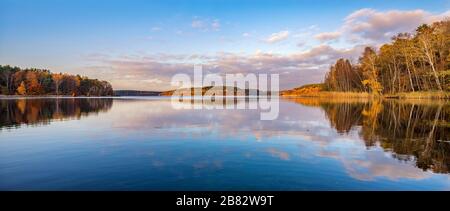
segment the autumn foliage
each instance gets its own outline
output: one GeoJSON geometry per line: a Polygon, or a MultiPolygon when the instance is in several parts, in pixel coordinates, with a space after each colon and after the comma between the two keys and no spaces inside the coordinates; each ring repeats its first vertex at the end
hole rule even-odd
{"type": "Polygon", "coordinates": [[[324,80],[324,89],[328,91],[359,92],[369,92],[375,94],[389,94],[405,92],[428,91],[450,91],[450,20],[446,20],[429,25],[423,25],[419,26],[414,34],[405,33],[401,33],[392,38],[392,42],[382,45],[379,50],[367,46],[356,64],[352,64],[348,59],[340,59],[331,67],[324,80]]]}
{"type": "Polygon", "coordinates": [[[0,65],[0,94],[7,95],[55,95],[78,96],[104,96],[113,95],[113,90],[111,86],[108,82],[95,79],[91,79],[77,75],[73,75],[58,73],[52,73],[48,70],[34,69],[21,69],[17,67],[5,66],[0,65]]]}

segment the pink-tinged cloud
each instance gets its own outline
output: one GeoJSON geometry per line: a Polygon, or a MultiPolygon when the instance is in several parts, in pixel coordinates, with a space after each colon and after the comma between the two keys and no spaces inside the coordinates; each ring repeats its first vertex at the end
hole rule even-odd
{"type": "Polygon", "coordinates": [[[323,32],[325,33],[320,33],[314,36],[314,38],[322,42],[330,41],[338,39],[341,35],[341,32],[323,32]]]}
{"type": "Polygon", "coordinates": [[[429,24],[436,21],[442,20],[450,15],[450,10],[440,14],[434,14],[420,9],[407,11],[399,10],[379,11],[369,8],[358,10],[349,15],[344,19],[344,23],[340,30],[344,33],[348,40],[353,41],[380,43],[388,41],[393,36],[401,32],[413,32],[420,24],[429,24]]]}
{"type": "Polygon", "coordinates": [[[274,33],[269,36],[265,41],[269,43],[274,43],[279,42],[288,38],[290,33],[288,32],[290,31],[279,31],[281,32],[274,33]]]}
{"type": "MultiPolygon", "coordinates": [[[[220,74],[233,73],[263,73],[268,74],[275,73],[280,75],[280,89],[288,89],[308,83],[317,83],[322,81],[331,64],[340,58],[346,58],[355,61],[366,45],[376,45],[388,41],[395,33],[413,31],[420,24],[440,20],[449,15],[450,11],[440,14],[434,14],[421,10],[402,11],[398,10],[380,11],[369,9],[362,9],[349,14],[344,20],[343,25],[335,31],[318,34],[314,38],[324,42],[337,39],[350,41],[348,46],[353,46],[348,48],[337,48],[327,44],[323,44],[313,47],[308,50],[289,54],[282,54],[259,52],[252,54],[221,52],[206,55],[196,54],[189,55],[155,54],[144,56],[132,56],[110,57],[100,54],[94,54],[86,60],[91,62],[85,70],[86,75],[110,81],[115,89],[165,90],[175,88],[169,86],[171,77],[178,73],[192,74],[194,64],[203,64],[204,73],[216,73],[220,74]]],[[[218,30],[220,24],[218,20],[205,20],[196,18],[192,23],[192,27],[205,30],[218,30]]],[[[281,31],[270,36],[264,41],[274,43],[287,39],[290,35],[289,31],[281,31]]]]}
{"type": "Polygon", "coordinates": [[[328,45],[319,45],[307,51],[287,55],[259,52],[252,54],[246,54],[228,53],[224,52],[213,55],[177,55],[157,54],[148,56],[136,57],[112,57],[108,58],[95,56],[90,61],[97,59],[98,64],[85,68],[90,73],[86,74],[97,78],[101,72],[101,78],[110,81],[115,89],[165,90],[175,88],[170,86],[171,77],[178,73],[193,74],[194,64],[202,64],[204,73],[211,73],[224,74],[231,73],[280,74],[280,89],[286,89],[296,87],[306,83],[312,83],[321,82],[330,65],[340,58],[356,58],[362,51],[365,46],[358,46],[348,49],[340,49],[334,48],[328,45]],[[157,79],[159,80],[148,81],[152,79],[157,79]]]}

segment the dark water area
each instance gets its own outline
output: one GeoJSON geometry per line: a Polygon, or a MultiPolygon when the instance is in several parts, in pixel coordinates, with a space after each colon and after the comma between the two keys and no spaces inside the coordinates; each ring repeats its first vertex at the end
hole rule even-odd
{"type": "MultiPolygon", "coordinates": [[[[159,97],[123,98],[72,98],[0,99],[0,190],[450,190],[450,101],[402,100],[377,101],[306,98],[288,98],[280,100],[278,119],[269,121],[260,120],[260,110],[174,109],[169,98],[159,97]]],[[[236,104],[244,102],[232,101],[236,104]]]]}

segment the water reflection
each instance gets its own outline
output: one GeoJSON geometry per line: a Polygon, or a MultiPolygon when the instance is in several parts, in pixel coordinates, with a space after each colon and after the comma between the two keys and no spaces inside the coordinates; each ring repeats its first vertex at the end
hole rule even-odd
{"type": "Polygon", "coordinates": [[[437,173],[448,173],[450,169],[450,121],[450,103],[443,101],[417,101],[411,100],[407,101],[389,100],[385,101],[375,100],[370,101],[364,100],[328,100],[313,98],[290,98],[289,100],[304,105],[321,107],[325,112],[332,126],[340,133],[348,133],[356,127],[360,127],[359,135],[364,141],[367,147],[381,146],[386,151],[392,152],[396,159],[407,161],[414,161],[416,166],[424,170],[431,170],[437,173]]]}
{"type": "MultiPolygon", "coordinates": [[[[300,98],[280,100],[280,117],[273,121],[260,121],[260,110],[228,109],[174,109],[170,98],[141,98],[77,99],[27,99],[1,101],[1,126],[8,127],[23,124],[32,124],[38,127],[19,127],[15,129],[0,131],[0,190],[158,190],[435,190],[450,189],[449,158],[449,103],[436,101],[382,101],[300,98]],[[46,124],[54,119],[81,119],[78,121],[68,121],[46,124]],[[100,113],[86,118],[80,117],[100,113]]],[[[238,99],[233,103],[256,103],[255,99],[238,99]]],[[[189,101],[181,104],[197,104],[203,102],[189,101]]]]}
{"type": "Polygon", "coordinates": [[[79,119],[84,116],[108,111],[112,106],[114,100],[106,98],[105,99],[97,98],[43,98],[29,99],[23,98],[21,99],[16,99],[0,100],[0,129],[5,128],[19,127],[22,124],[30,125],[43,124],[48,124],[54,120],[79,119]]]}

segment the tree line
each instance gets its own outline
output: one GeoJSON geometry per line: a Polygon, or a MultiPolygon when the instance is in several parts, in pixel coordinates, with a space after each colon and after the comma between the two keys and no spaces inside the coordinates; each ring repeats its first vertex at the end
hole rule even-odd
{"type": "Polygon", "coordinates": [[[338,59],[335,64],[330,67],[330,71],[326,75],[324,81],[324,89],[330,91],[357,92],[369,92],[377,94],[389,94],[403,92],[428,91],[450,91],[450,19],[434,23],[430,25],[424,24],[418,27],[414,33],[400,33],[392,38],[392,42],[382,45],[379,50],[367,46],[356,64],[352,64],[348,59],[338,59]]]}
{"type": "Polygon", "coordinates": [[[36,69],[34,68],[22,69],[18,67],[12,67],[8,65],[0,65],[0,94],[7,95],[59,95],[82,96],[108,96],[113,95],[113,90],[111,85],[106,81],[102,81],[78,75],[74,75],[59,73],[52,73],[48,70],[36,69]]]}

